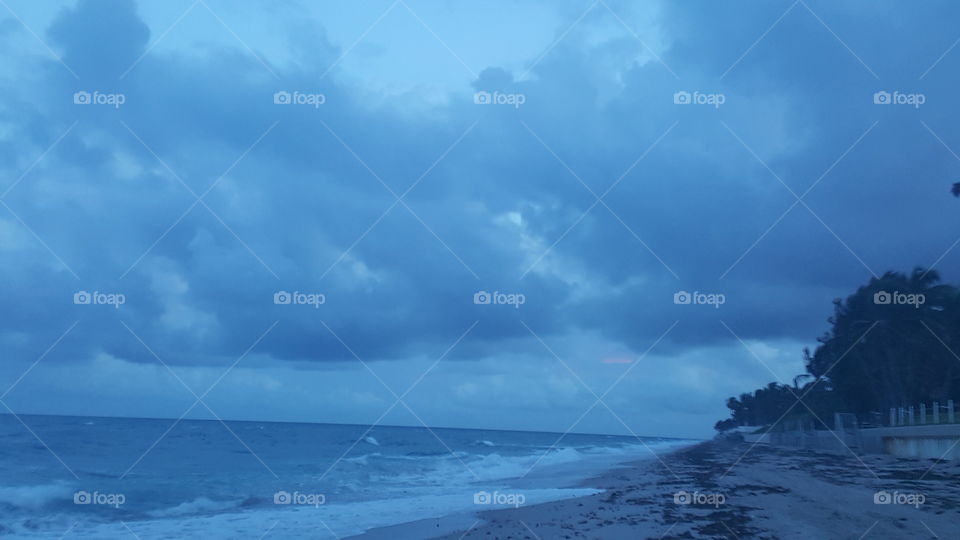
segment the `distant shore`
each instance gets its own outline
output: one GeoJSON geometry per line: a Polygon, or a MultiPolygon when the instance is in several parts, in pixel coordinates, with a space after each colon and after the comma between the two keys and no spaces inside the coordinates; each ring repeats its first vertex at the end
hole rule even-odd
{"type": "Polygon", "coordinates": [[[362,537],[399,539],[432,537],[447,539],[527,538],[531,539],[576,538],[632,539],[727,538],[831,539],[862,538],[945,538],[955,536],[960,519],[960,463],[905,459],[874,455],[830,454],[726,441],[710,441],[616,469],[583,484],[604,490],[601,494],[543,504],[432,519],[371,531],[362,537]]]}

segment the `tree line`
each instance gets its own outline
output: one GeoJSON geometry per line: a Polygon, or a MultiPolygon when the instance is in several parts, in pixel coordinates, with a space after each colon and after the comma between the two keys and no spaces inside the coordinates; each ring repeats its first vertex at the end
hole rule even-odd
{"type": "Polygon", "coordinates": [[[740,425],[773,426],[790,420],[803,419],[830,427],[834,412],[855,413],[861,421],[879,421],[889,408],[950,399],[960,401],[960,287],[941,283],[937,271],[918,268],[909,273],[890,272],[874,278],[845,299],[836,299],[828,331],[818,339],[819,345],[812,351],[804,348],[805,373],[796,376],[791,384],[771,383],[765,387],[727,399],[730,417],[716,423],[715,428],[722,432],[740,425]]]}

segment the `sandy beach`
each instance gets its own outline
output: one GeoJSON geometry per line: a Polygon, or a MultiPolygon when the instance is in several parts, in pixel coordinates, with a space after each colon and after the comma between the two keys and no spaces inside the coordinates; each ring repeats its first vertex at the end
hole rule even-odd
{"type": "Polygon", "coordinates": [[[865,456],[830,454],[733,442],[711,441],[612,471],[583,484],[605,490],[601,494],[540,505],[454,516],[371,531],[366,538],[393,538],[434,537],[447,539],[474,538],[562,539],[581,538],[625,539],[724,538],[763,538],[768,539],[955,538],[960,524],[960,466],[956,463],[903,459],[877,455],[865,456]]]}

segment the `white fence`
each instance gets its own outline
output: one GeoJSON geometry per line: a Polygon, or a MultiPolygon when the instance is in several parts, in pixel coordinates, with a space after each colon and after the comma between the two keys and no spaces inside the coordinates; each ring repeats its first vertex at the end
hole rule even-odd
{"type": "Polygon", "coordinates": [[[920,403],[918,409],[912,406],[908,407],[891,408],[889,418],[889,426],[907,426],[937,424],[945,423],[950,424],[956,423],[957,416],[953,400],[948,400],[944,405],[935,400],[929,407],[924,403],[920,403]]]}

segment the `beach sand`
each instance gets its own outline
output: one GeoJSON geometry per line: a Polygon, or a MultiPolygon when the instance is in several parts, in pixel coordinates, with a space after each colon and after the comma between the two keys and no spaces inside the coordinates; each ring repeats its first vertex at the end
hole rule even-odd
{"type": "Polygon", "coordinates": [[[365,537],[399,539],[412,538],[477,539],[510,538],[544,539],[601,538],[605,539],[750,538],[779,539],[960,538],[960,463],[902,459],[889,456],[817,453],[809,451],[729,441],[710,441],[614,470],[583,485],[606,490],[601,494],[544,504],[429,520],[372,531],[365,537]],[[880,491],[879,499],[894,501],[883,505],[874,501],[880,491]]]}

